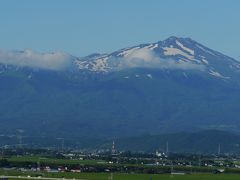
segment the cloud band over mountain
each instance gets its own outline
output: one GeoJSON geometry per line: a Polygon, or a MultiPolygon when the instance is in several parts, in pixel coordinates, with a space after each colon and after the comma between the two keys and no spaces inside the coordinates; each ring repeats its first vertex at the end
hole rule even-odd
{"type": "Polygon", "coordinates": [[[136,50],[135,50],[128,55],[123,58],[120,58],[122,63],[123,68],[147,68],[166,69],[174,69],[193,70],[204,70],[205,68],[205,66],[198,64],[194,64],[194,63],[179,61],[178,63],[176,60],[169,58],[161,58],[155,53],[152,50],[148,49],[138,49],[136,50]]]}
{"type": "MultiPolygon", "coordinates": [[[[0,63],[4,64],[17,66],[21,67],[40,68],[38,69],[54,70],[56,71],[69,69],[73,66],[74,62],[77,58],[70,55],[66,53],[61,52],[47,53],[39,53],[35,51],[27,49],[29,50],[20,51],[0,50],[0,63]]],[[[120,70],[130,68],[141,68],[174,69],[197,70],[203,70],[204,66],[188,62],[177,62],[170,58],[161,58],[155,53],[149,49],[138,49],[133,51],[126,56],[122,57],[112,57],[108,59],[113,63],[111,64],[119,64],[115,67],[111,67],[112,70],[120,70]]]]}
{"type": "Polygon", "coordinates": [[[48,53],[39,53],[32,50],[17,51],[1,50],[0,51],[0,63],[9,65],[13,65],[23,67],[27,67],[44,69],[51,70],[63,70],[69,68],[72,64],[72,57],[69,55],[65,53],[60,52],[48,53]]]}

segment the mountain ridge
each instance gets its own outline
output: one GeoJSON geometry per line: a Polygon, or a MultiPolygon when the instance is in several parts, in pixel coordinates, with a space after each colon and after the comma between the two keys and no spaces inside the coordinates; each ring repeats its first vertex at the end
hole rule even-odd
{"type": "MultiPolygon", "coordinates": [[[[77,149],[93,151],[100,150],[111,150],[113,140],[115,143],[115,147],[117,151],[147,152],[155,153],[157,151],[162,153],[166,153],[166,145],[168,142],[168,153],[181,153],[218,154],[219,146],[220,144],[221,148],[221,154],[226,154],[224,153],[232,154],[240,152],[240,145],[239,134],[236,134],[228,132],[215,130],[204,130],[206,131],[192,132],[182,132],[166,134],[152,135],[144,135],[128,137],[113,138],[95,137],[81,136],[83,137],[70,137],[72,138],[56,136],[54,137],[44,136],[40,137],[34,136],[22,136],[22,148],[52,148],[58,149],[62,148],[71,149],[77,149]],[[62,140],[64,140],[64,148],[62,145],[62,140]]],[[[0,146],[7,148],[16,147],[16,148],[20,146],[19,141],[19,134],[6,135],[2,134],[0,136],[0,146]]]]}
{"type": "Polygon", "coordinates": [[[238,71],[240,66],[239,62],[230,57],[222,54],[216,51],[212,50],[189,38],[178,38],[173,36],[163,41],[159,41],[155,43],[142,44],[140,45],[122,49],[109,54],[100,55],[93,58],[88,58],[84,62],[84,58],[79,64],[79,68],[82,69],[88,68],[91,71],[98,71],[107,72],[112,69],[111,66],[116,66],[116,61],[120,61],[115,68],[115,70],[120,70],[124,68],[158,68],[169,69],[173,68],[186,69],[193,69],[204,70],[208,69],[208,73],[214,76],[225,78],[230,78],[220,74],[222,73],[215,71],[214,65],[212,68],[211,65],[204,55],[199,55],[199,50],[201,53],[206,52],[208,56],[216,56],[219,60],[219,56],[229,62],[228,66],[233,69],[238,71]],[[92,69],[88,67],[92,65],[92,69]],[[156,61],[149,61],[153,59],[156,61]],[[161,59],[167,59],[164,61],[161,59]]]}
{"type": "MultiPolygon", "coordinates": [[[[188,69],[197,69],[202,70],[210,67],[211,63],[208,59],[214,56],[219,59],[219,56],[229,63],[230,68],[236,70],[240,70],[240,62],[232,58],[221,53],[208,48],[205,46],[189,38],[180,38],[172,36],[164,40],[153,43],[147,43],[121,49],[108,54],[104,54],[94,53],[81,58],[61,52],[43,53],[38,53],[28,49],[23,51],[0,51],[0,59],[1,69],[3,69],[3,64],[6,66],[16,65],[18,69],[20,67],[34,67],[33,63],[42,59],[41,65],[45,63],[51,65],[51,61],[59,61],[60,63],[67,63],[64,61],[69,61],[68,69],[72,70],[73,66],[78,66],[77,69],[82,70],[88,70],[94,72],[100,72],[117,71],[126,68],[162,68],[169,69],[173,68],[188,69]],[[185,67],[186,63],[189,67],[185,67]],[[23,61],[25,57],[27,60],[23,61]],[[17,63],[14,61],[20,61],[17,63]]],[[[207,69],[209,73],[216,76],[221,77],[220,72],[215,72],[214,67],[207,69]]],[[[47,67],[41,67],[39,61],[37,65],[41,70],[47,67]]],[[[56,66],[49,70],[58,70],[56,66]]]]}
{"type": "Polygon", "coordinates": [[[0,52],[0,81],[1,85],[0,92],[0,132],[6,134],[13,134],[17,129],[21,129],[28,135],[49,136],[74,137],[86,135],[92,136],[117,137],[139,135],[148,133],[157,134],[186,131],[191,132],[209,129],[213,129],[239,132],[240,123],[238,116],[238,109],[240,102],[239,62],[227,56],[199,45],[194,41],[188,38],[179,39],[172,37],[168,40],[156,42],[159,44],[147,44],[124,49],[105,55],[94,54],[84,59],[61,53],[50,53],[44,54],[28,51],[15,54],[11,52],[0,52]],[[76,61],[83,63],[80,69],[75,65],[76,61]],[[105,64],[109,67],[105,73],[105,64]],[[2,64],[9,61],[11,65],[2,64]],[[43,61],[47,64],[42,65],[43,61]],[[154,52],[152,47],[156,48],[154,52]]]}

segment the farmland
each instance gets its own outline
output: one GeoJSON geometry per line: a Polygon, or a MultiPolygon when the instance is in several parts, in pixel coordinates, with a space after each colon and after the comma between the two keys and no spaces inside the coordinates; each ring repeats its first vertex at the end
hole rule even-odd
{"type": "MultiPolygon", "coordinates": [[[[48,177],[62,178],[63,177],[67,179],[76,179],[97,180],[104,180],[111,179],[111,178],[115,180],[150,180],[148,179],[157,180],[166,180],[170,179],[183,180],[237,180],[239,179],[239,175],[233,174],[221,174],[215,175],[217,174],[202,174],[182,175],[172,175],[166,174],[162,175],[156,174],[132,174],[116,173],[112,174],[108,173],[81,173],[77,174],[67,173],[61,173],[57,174],[48,174],[48,177]]],[[[31,180],[31,177],[17,177],[15,178],[9,178],[12,180],[21,180],[26,179],[31,180]]],[[[37,178],[40,179],[42,178],[37,178]]]]}
{"type": "Polygon", "coordinates": [[[34,153],[28,150],[24,150],[23,153],[17,153],[14,151],[5,152],[0,159],[0,176],[4,176],[11,180],[31,180],[35,179],[44,180],[56,180],[60,179],[71,180],[78,180],[82,179],[89,180],[101,180],[106,179],[113,180],[158,180],[172,179],[187,180],[226,180],[232,180],[239,179],[240,169],[238,168],[239,160],[238,156],[227,156],[223,155],[218,157],[214,155],[196,156],[198,155],[171,154],[168,156],[163,156],[159,157],[154,154],[144,154],[124,153],[112,154],[105,153],[101,154],[81,153],[47,151],[39,153],[34,153]],[[199,161],[199,156],[202,159],[199,161]]]}

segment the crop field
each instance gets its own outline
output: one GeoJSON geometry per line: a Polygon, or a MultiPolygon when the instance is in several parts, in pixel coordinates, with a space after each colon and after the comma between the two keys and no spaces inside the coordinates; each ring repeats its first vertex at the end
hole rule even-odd
{"type": "Polygon", "coordinates": [[[11,162],[38,162],[43,163],[58,164],[62,164],[62,165],[66,164],[70,165],[79,164],[88,164],[90,165],[100,163],[105,163],[104,161],[100,160],[77,160],[61,159],[49,158],[37,156],[22,156],[16,157],[18,156],[13,156],[8,159],[11,162]]]}
{"type": "MultiPolygon", "coordinates": [[[[213,180],[219,180],[217,179],[226,180],[239,180],[240,176],[240,175],[226,174],[217,175],[211,174],[206,174],[186,175],[160,175],[152,174],[154,175],[148,174],[113,174],[113,179],[118,180],[161,180],[170,179],[189,180],[213,180]]],[[[103,173],[89,173],[81,174],[81,173],[76,177],[79,178],[80,178],[92,180],[102,180],[111,179],[111,174],[103,173]]]]}
{"type": "Polygon", "coordinates": [[[185,172],[190,174],[178,175],[173,175],[169,174],[169,167],[148,166],[139,164],[109,164],[103,160],[79,160],[61,159],[49,158],[37,156],[12,156],[7,159],[10,163],[20,165],[20,168],[23,164],[28,166],[28,162],[34,163],[39,162],[46,165],[52,165],[56,167],[63,165],[67,165],[71,166],[76,165],[82,165],[82,167],[92,168],[93,167],[98,168],[102,170],[101,172],[91,171],[93,172],[84,172],[79,173],[73,172],[63,172],[31,171],[27,170],[25,171],[21,171],[18,169],[8,169],[0,168],[0,176],[9,176],[9,180],[34,180],[32,179],[47,180],[47,178],[54,180],[84,180],[148,180],[166,180],[170,179],[183,180],[239,180],[240,178],[239,169],[235,168],[236,169],[225,169],[225,173],[221,174],[213,174],[214,167],[193,167],[191,168],[187,167],[175,166],[174,169],[179,172],[185,172]],[[113,173],[109,172],[114,169],[123,168],[128,169],[128,172],[123,172],[112,171],[113,173]],[[149,173],[145,173],[149,170],[159,169],[158,173],[153,174],[149,173]],[[159,172],[165,172],[165,174],[160,174],[159,172]],[[138,170],[143,170],[140,174],[138,170]]]}
{"type": "MultiPolygon", "coordinates": [[[[76,179],[95,180],[143,180],[167,180],[171,179],[180,180],[239,180],[240,176],[235,174],[203,174],[183,175],[171,175],[167,174],[163,175],[149,174],[123,174],[119,173],[113,174],[112,175],[108,173],[79,173],[72,176],[73,175],[68,176],[64,176],[67,180],[67,178],[71,179],[71,180],[75,178],[76,179]]],[[[21,179],[17,178],[10,178],[10,180],[21,180],[21,179]]],[[[26,180],[31,180],[31,178],[22,178],[22,179],[23,180],[28,179],[26,180]]],[[[57,175],[54,176],[59,176],[61,173],[57,175]]]]}

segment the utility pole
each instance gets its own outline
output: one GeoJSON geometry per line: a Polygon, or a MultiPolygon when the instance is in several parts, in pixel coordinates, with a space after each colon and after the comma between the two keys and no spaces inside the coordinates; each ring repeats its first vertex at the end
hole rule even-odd
{"type": "Polygon", "coordinates": [[[221,153],[221,144],[219,142],[218,149],[218,157],[221,153]]]}
{"type": "Polygon", "coordinates": [[[64,138],[58,138],[56,139],[60,140],[60,144],[59,151],[61,149],[62,152],[64,149],[64,138]]]}
{"type": "Polygon", "coordinates": [[[112,154],[115,154],[116,150],[115,152],[115,142],[113,140],[112,147],[112,154]]]}
{"type": "Polygon", "coordinates": [[[24,132],[24,130],[20,129],[17,130],[18,134],[17,137],[19,142],[18,147],[21,148],[22,148],[22,135],[24,132]]]}
{"type": "Polygon", "coordinates": [[[168,145],[168,140],[166,143],[166,155],[168,155],[169,148],[168,145]]]}
{"type": "Polygon", "coordinates": [[[199,155],[199,168],[201,165],[201,155],[199,155]]]}
{"type": "Polygon", "coordinates": [[[18,138],[19,138],[19,148],[22,148],[22,138],[21,133],[18,138]]]}
{"type": "Polygon", "coordinates": [[[64,138],[62,138],[62,152],[64,149],[64,138]]]}

